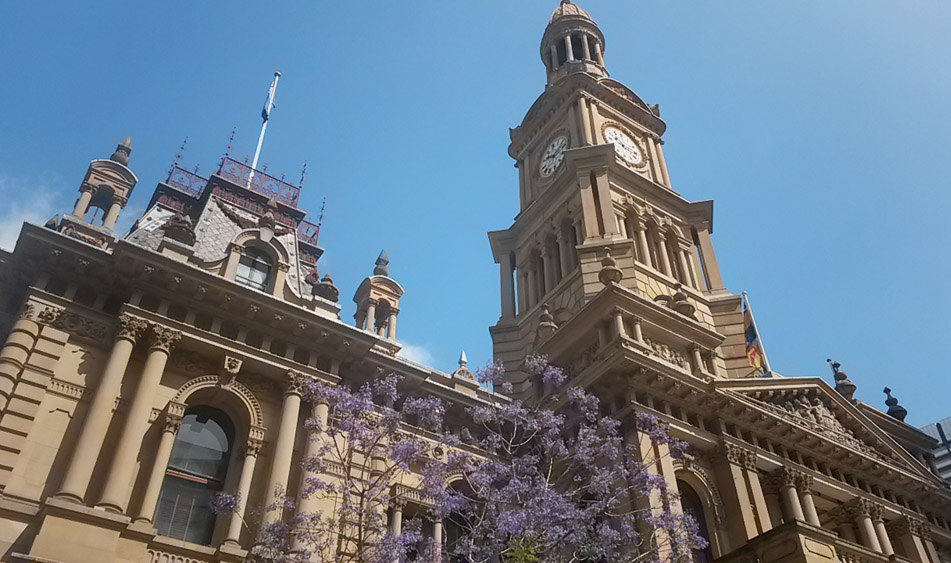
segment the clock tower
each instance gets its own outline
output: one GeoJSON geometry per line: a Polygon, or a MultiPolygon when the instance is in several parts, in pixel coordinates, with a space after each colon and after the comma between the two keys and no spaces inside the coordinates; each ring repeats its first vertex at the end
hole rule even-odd
{"type": "Polygon", "coordinates": [[[520,211],[508,229],[488,233],[494,258],[501,268],[501,318],[491,330],[496,360],[502,361],[518,395],[541,391],[520,370],[520,359],[533,352],[545,353],[577,377],[602,379],[593,375],[614,349],[639,362],[656,363],[703,378],[747,376],[739,298],[723,287],[710,236],[712,231],[712,201],[689,202],[680,196],[671,184],[661,145],[666,126],[656,105],[649,104],[607,72],[604,35],[588,13],[568,0],[562,0],[551,16],[539,47],[547,78],[545,89],[528,111],[520,125],[511,130],[509,152],[519,172],[520,211]]]}

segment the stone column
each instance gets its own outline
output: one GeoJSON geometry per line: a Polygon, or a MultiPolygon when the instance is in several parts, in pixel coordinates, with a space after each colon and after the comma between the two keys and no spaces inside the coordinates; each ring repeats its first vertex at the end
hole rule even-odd
{"type": "Polygon", "coordinates": [[[164,426],[146,488],[142,503],[135,521],[148,524],[152,523],[157,503],[166,472],[175,437],[181,425],[185,409],[184,404],[170,402],[165,413],[164,426]]]}
{"type": "Polygon", "coordinates": [[[433,527],[434,561],[441,561],[443,536],[442,529],[442,520],[436,517],[433,521],[433,527]]]}
{"type": "Polygon", "coordinates": [[[136,339],[143,333],[148,324],[143,320],[122,312],[118,318],[114,344],[100,379],[94,391],[62,485],[57,496],[82,503],[102,447],[113,413],[113,409],[120,390],[122,380],[130,359],[136,339]]]}
{"type": "MultiPolygon", "coordinates": [[[[308,437],[304,450],[302,463],[309,459],[323,455],[322,450],[324,446],[324,435],[323,431],[326,427],[328,419],[329,407],[327,403],[319,402],[312,408],[312,417],[317,426],[308,437]]],[[[309,481],[318,478],[317,472],[302,470],[298,489],[297,510],[298,514],[313,514],[319,511],[320,499],[313,494],[305,494],[309,481]]],[[[306,546],[295,536],[295,549],[301,549],[306,546]]]]}
{"type": "Polygon", "coordinates": [[[551,62],[551,67],[552,71],[558,70],[558,66],[557,49],[553,43],[550,48],[551,62]]]}
{"type": "Polygon", "coordinates": [[[530,264],[527,274],[528,282],[527,294],[528,300],[528,305],[527,309],[529,309],[535,305],[538,301],[537,294],[537,273],[534,267],[534,264],[530,264]]]}
{"type": "Polygon", "coordinates": [[[701,350],[701,346],[695,343],[690,346],[692,360],[693,364],[693,372],[695,375],[699,375],[705,372],[701,350]]]}
{"type": "Polygon", "coordinates": [[[299,372],[289,371],[286,376],[285,391],[278,434],[274,443],[264,507],[267,511],[264,518],[265,523],[272,523],[280,519],[282,515],[282,510],[268,510],[266,507],[273,505],[286,490],[292,459],[293,448],[297,429],[301,400],[302,385],[304,376],[299,372]]]}
{"type": "Polygon", "coordinates": [[[565,36],[564,40],[566,49],[566,56],[568,62],[574,60],[574,56],[573,49],[570,38],[570,34],[569,36],[565,36]]]}
{"type": "Polygon", "coordinates": [[[387,338],[394,340],[396,339],[396,326],[397,318],[399,311],[396,307],[392,307],[389,316],[387,326],[387,338]]]}
{"type": "Polygon", "coordinates": [[[399,499],[393,499],[391,508],[390,531],[396,537],[402,533],[402,522],[403,510],[405,506],[405,500],[397,498],[399,499]]]}
{"type": "Polygon", "coordinates": [[[757,456],[756,451],[728,442],[721,444],[714,469],[719,482],[724,484],[723,499],[726,512],[732,516],[726,521],[730,529],[730,537],[736,541],[745,542],[768,530],[769,520],[764,497],[756,470],[757,456]]]}
{"type": "Polygon", "coordinates": [[[779,469],[773,474],[782,500],[785,521],[799,520],[804,522],[805,518],[798,494],[797,485],[798,472],[785,467],[779,469]]]}
{"type": "Polygon", "coordinates": [[[39,324],[31,319],[35,308],[31,305],[27,305],[21,314],[19,320],[15,322],[0,353],[0,414],[4,411],[27,360],[35,344],[41,328],[39,324]]]}
{"type": "Polygon", "coordinates": [[[74,209],[72,215],[81,219],[83,218],[87,211],[95,190],[95,188],[88,184],[86,184],[81,187],[81,192],[74,209]]]}
{"type": "Polygon", "coordinates": [[[136,459],[140,451],[143,438],[148,428],[149,418],[167,361],[171,351],[182,336],[181,332],[159,325],[151,324],[150,329],[150,342],[148,354],[144,367],[127,413],[119,440],[114,452],[112,463],[101,499],[97,506],[115,512],[124,513],[131,493],[131,483],[136,467],[136,459]]]}
{"type": "Polygon", "coordinates": [[[515,293],[513,277],[513,271],[511,261],[508,256],[503,256],[500,266],[501,296],[501,315],[503,319],[513,319],[515,316],[515,293]]]}
{"type": "Polygon", "coordinates": [[[806,521],[815,526],[821,526],[811,490],[814,484],[814,477],[804,474],[800,474],[797,480],[797,487],[800,493],[800,501],[806,521]]]}
{"type": "Polygon", "coordinates": [[[118,201],[114,201],[111,205],[103,220],[103,227],[109,229],[113,229],[123,206],[123,202],[118,201]]]}
{"type": "MultiPolygon", "coordinates": [[[[308,438],[304,451],[303,458],[305,460],[321,455],[321,451],[324,446],[324,434],[322,430],[314,430],[308,438]]],[[[328,419],[329,407],[327,403],[320,402],[313,406],[312,416],[319,429],[325,429],[327,424],[328,419]]],[[[312,495],[305,496],[300,494],[297,505],[300,513],[310,513],[315,512],[318,502],[312,495]]],[[[303,491],[308,481],[317,477],[317,473],[310,471],[302,471],[301,476],[299,489],[303,491]]]]}
{"type": "Polygon", "coordinates": [[[542,263],[543,267],[542,286],[543,289],[542,294],[543,296],[553,289],[555,283],[554,270],[551,251],[549,247],[546,245],[541,252],[542,263]]]}
{"type": "Polygon", "coordinates": [[[623,318],[624,312],[622,309],[618,308],[614,310],[614,319],[615,329],[617,333],[619,338],[626,338],[627,336],[623,318]]]}
{"type": "Polygon", "coordinates": [[[237,507],[230,518],[227,536],[225,542],[235,546],[239,545],[241,531],[248,498],[257,457],[263,444],[260,439],[249,437],[245,450],[244,461],[242,465],[236,493],[239,499],[237,507]]]}
{"type": "Polygon", "coordinates": [[[688,264],[684,250],[677,245],[675,249],[675,253],[678,259],[680,274],[679,280],[686,286],[694,287],[690,276],[688,264]]]}
{"type": "Polygon", "coordinates": [[[583,56],[585,60],[592,60],[592,58],[589,43],[589,37],[583,34],[581,37],[582,41],[583,51],[583,56]]]}
{"type": "Polygon", "coordinates": [[[374,331],[376,312],[376,300],[370,299],[368,302],[366,318],[364,329],[368,331],[373,332],[374,331]]]}
{"type": "Polygon", "coordinates": [[[669,276],[674,277],[674,273],[671,266],[665,232],[658,230],[658,237],[661,268],[661,272],[669,276]]]}
{"type": "Polygon", "coordinates": [[[882,548],[880,543],[873,523],[871,517],[872,503],[866,499],[862,498],[856,498],[848,504],[848,510],[855,524],[862,545],[876,552],[882,553],[882,548]]]}
{"type": "Polygon", "coordinates": [[[870,511],[870,516],[872,520],[874,529],[881,548],[881,552],[886,556],[890,556],[894,554],[894,550],[887,532],[884,521],[883,508],[880,504],[873,504],[870,511]]]}
{"type": "Polygon", "coordinates": [[[642,329],[642,321],[640,317],[635,316],[632,321],[633,329],[633,336],[635,340],[641,343],[644,343],[644,339],[642,329]]]}
{"type": "Polygon", "coordinates": [[[638,249],[642,263],[650,267],[654,267],[656,266],[652,263],[650,249],[647,237],[647,227],[643,220],[638,220],[637,229],[637,235],[638,249]]]}
{"type": "Polygon", "coordinates": [[[557,241],[559,252],[560,271],[562,279],[566,278],[570,272],[570,256],[568,250],[568,239],[564,234],[563,230],[559,230],[557,237],[557,241]]]}
{"type": "Polygon", "coordinates": [[[597,187],[599,200],[597,203],[600,208],[600,214],[602,218],[604,227],[604,237],[620,236],[611,195],[611,190],[608,179],[608,172],[606,168],[595,172],[594,177],[597,187]]]}
{"type": "Polygon", "coordinates": [[[831,522],[835,527],[837,532],[842,539],[853,543],[857,543],[852,521],[853,520],[848,510],[843,507],[840,507],[834,511],[831,518],[831,522]]]}
{"type": "Polygon", "coordinates": [[[600,66],[604,66],[603,56],[601,46],[599,42],[595,42],[595,53],[596,61],[600,66]]]}

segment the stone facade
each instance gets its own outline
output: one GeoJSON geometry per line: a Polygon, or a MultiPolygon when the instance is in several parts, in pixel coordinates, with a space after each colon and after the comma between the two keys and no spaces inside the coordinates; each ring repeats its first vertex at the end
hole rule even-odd
{"type": "MultiPolygon", "coordinates": [[[[228,415],[233,441],[219,479],[222,490],[241,492],[245,507],[270,500],[277,485],[296,495],[302,477],[298,462],[310,444],[302,420],[327,416],[326,406],[301,404],[300,380],[312,377],[329,384],[361,382],[389,370],[403,375],[408,391],[437,395],[455,406],[474,405],[488,397],[460,358],[460,370],[448,374],[400,358],[396,324],[403,288],[390,277],[385,253],[354,294],[355,324],[340,319],[339,291],[328,275],[317,276],[317,229],[297,206],[300,189],[226,157],[208,179],[176,167],[157,187],[146,212],[122,239],[112,229],[137,181],[128,164],[132,141],[127,138],[109,159],[91,161],[73,212],[41,226],[25,224],[14,252],[0,254],[0,451],[0,560],[11,561],[213,562],[241,560],[250,539],[236,516],[213,517],[203,542],[157,528],[157,511],[175,468],[175,447],[193,413],[212,408],[228,415]],[[103,209],[102,222],[89,219],[90,207],[103,209]]],[[[500,268],[501,317],[491,331],[495,351],[518,395],[529,400],[546,394],[545,385],[527,379],[519,362],[531,351],[547,354],[625,423],[628,439],[657,455],[662,447],[644,440],[629,420],[636,411],[653,413],[693,448],[690,456],[675,460],[661,455],[656,468],[704,523],[711,557],[725,561],[951,562],[951,497],[933,462],[935,439],[851,397],[855,387],[838,371],[835,388],[819,378],[753,377],[745,359],[740,298],[724,287],[712,245],[712,201],[687,202],[674,190],[664,162],[660,111],[607,74],[604,35],[584,9],[562,0],[544,33],[540,53],[547,72],[547,87],[512,134],[509,152],[519,168],[520,212],[509,229],[488,233],[493,255],[500,268]]],[[[391,517],[398,522],[405,511],[425,511],[425,501],[413,488],[402,487],[391,517]]]]}

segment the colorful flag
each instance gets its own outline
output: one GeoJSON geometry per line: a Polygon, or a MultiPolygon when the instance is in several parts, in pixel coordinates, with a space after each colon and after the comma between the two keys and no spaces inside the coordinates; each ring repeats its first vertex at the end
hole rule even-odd
{"type": "Polygon", "coordinates": [[[756,370],[760,376],[766,376],[770,374],[770,369],[754,318],[744,291],[743,308],[743,316],[747,363],[756,370]]]}

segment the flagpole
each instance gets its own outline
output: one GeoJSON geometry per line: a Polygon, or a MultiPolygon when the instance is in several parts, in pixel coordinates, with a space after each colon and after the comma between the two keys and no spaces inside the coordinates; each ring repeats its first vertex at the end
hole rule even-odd
{"type": "Polygon", "coordinates": [[[759,344],[762,352],[765,370],[768,375],[772,377],[772,374],[762,335],[756,322],[748,296],[747,292],[743,290],[742,297],[745,302],[747,310],[749,311],[752,324],[756,327],[756,334],[759,340],[759,344]]]}
{"type": "MultiPolygon", "coordinates": [[[[261,130],[252,162],[247,182],[248,188],[252,184],[255,172],[269,119],[264,117],[261,130]]],[[[271,105],[273,101],[278,81],[281,75],[276,70],[266,103],[265,111],[269,113],[271,105]]]]}

